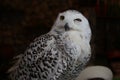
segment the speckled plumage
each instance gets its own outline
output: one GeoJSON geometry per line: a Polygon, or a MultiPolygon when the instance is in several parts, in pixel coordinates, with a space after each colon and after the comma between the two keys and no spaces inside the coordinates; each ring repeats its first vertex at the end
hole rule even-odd
{"type": "Polygon", "coordinates": [[[79,74],[80,72],[84,67],[88,61],[90,57],[91,51],[89,43],[90,41],[91,36],[91,32],[88,21],[87,20],[80,12],[73,10],[67,10],[67,11],[60,13],[52,28],[48,33],[41,36],[35,39],[29,46],[26,50],[25,53],[19,56],[18,55],[18,60],[16,64],[11,68],[9,70],[11,79],[14,80],[75,80],[75,79],[79,74]]]}

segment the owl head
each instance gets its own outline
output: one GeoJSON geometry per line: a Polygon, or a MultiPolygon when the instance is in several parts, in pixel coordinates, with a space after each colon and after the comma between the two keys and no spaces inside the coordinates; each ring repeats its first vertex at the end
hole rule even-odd
{"type": "Polygon", "coordinates": [[[88,36],[90,37],[91,33],[91,32],[88,20],[79,12],[75,10],[69,10],[65,11],[61,13],[60,12],[52,28],[52,31],[54,31],[58,33],[62,33],[71,31],[75,31],[88,36]]]}

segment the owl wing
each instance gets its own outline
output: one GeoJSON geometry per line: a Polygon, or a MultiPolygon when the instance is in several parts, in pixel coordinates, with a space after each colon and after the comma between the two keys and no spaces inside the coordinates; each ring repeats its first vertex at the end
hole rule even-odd
{"type": "Polygon", "coordinates": [[[15,77],[14,78],[19,80],[26,79],[31,79],[48,80],[56,80],[60,75],[63,71],[64,69],[65,71],[67,63],[66,65],[65,55],[63,55],[61,50],[59,46],[57,45],[59,44],[58,41],[56,41],[55,37],[49,34],[44,34],[46,35],[43,35],[35,39],[30,45],[25,52],[25,54],[23,54],[19,62],[19,65],[17,62],[17,67],[14,71],[13,73],[15,77]]]}

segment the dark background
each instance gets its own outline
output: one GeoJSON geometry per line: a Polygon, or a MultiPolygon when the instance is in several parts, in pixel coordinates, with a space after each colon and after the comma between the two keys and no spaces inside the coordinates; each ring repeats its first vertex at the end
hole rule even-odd
{"type": "Polygon", "coordinates": [[[92,38],[91,43],[93,55],[90,64],[95,65],[102,65],[110,67],[111,66],[110,62],[111,60],[110,55],[116,51],[118,51],[117,57],[120,56],[120,7],[120,0],[0,0],[0,80],[7,80],[7,76],[6,71],[10,66],[9,65],[13,56],[24,53],[25,49],[34,38],[39,36],[49,31],[56,18],[58,14],[58,13],[68,9],[75,9],[81,12],[86,16],[90,23],[93,35],[92,38]]]}

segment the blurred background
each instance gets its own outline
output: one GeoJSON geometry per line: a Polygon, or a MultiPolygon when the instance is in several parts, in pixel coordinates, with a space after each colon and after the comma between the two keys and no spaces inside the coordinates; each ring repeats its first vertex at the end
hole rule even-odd
{"type": "Polygon", "coordinates": [[[25,49],[34,38],[46,33],[49,31],[56,18],[58,14],[59,13],[65,10],[70,9],[75,9],[83,13],[89,21],[91,26],[93,36],[91,41],[92,51],[93,56],[92,57],[89,65],[101,65],[109,67],[113,72],[114,74],[114,78],[116,78],[120,80],[120,0],[0,0],[0,80],[8,80],[6,76],[7,76],[6,71],[9,67],[9,62],[10,64],[11,60],[15,55],[24,53],[25,49]]]}

